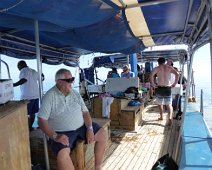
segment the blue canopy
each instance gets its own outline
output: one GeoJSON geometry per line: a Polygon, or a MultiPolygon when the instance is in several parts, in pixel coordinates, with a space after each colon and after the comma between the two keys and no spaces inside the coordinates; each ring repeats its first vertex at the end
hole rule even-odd
{"type": "MultiPolygon", "coordinates": [[[[143,51],[139,54],[137,54],[137,62],[157,62],[157,61],[159,57],[163,57],[166,59],[170,59],[174,62],[177,61],[181,61],[185,60],[185,62],[188,58],[188,55],[186,50],[182,49],[176,49],[172,50],[161,50],[147,51],[143,51]]],[[[95,68],[98,67],[112,68],[113,67],[118,68],[122,68],[123,66],[128,64],[128,62],[127,55],[123,54],[111,54],[113,55],[98,56],[93,58],[93,63],[91,67],[95,68]]]]}
{"type": "Polygon", "coordinates": [[[1,0],[0,5],[0,50],[1,54],[5,54],[13,57],[22,58],[35,58],[34,31],[34,20],[38,20],[39,25],[41,54],[43,61],[50,64],[65,63],[71,66],[77,66],[80,55],[87,54],[94,52],[131,54],[129,53],[139,53],[146,48],[157,45],[178,44],[186,44],[193,48],[203,45],[209,41],[209,37],[207,25],[208,19],[206,14],[208,5],[206,1],[196,0],[139,0],[126,3],[114,0],[105,0],[101,1],[97,0],[64,0],[60,1],[52,0],[1,0]]]}

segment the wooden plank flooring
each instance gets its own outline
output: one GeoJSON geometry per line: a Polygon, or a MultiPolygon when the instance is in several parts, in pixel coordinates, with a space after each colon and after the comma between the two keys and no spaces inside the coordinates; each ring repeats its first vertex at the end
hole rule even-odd
{"type": "Polygon", "coordinates": [[[169,153],[174,158],[175,154],[175,150],[177,142],[179,129],[178,125],[176,120],[173,121],[172,127],[167,127],[166,122],[167,112],[164,113],[164,120],[158,120],[159,114],[158,109],[156,105],[150,105],[145,108],[143,120],[143,124],[136,129],[137,130],[132,132],[121,130],[112,130],[111,133],[112,144],[107,151],[103,165],[103,170],[151,170],[152,166],[157,160],[159,158],[167,153],[169,153]]]}

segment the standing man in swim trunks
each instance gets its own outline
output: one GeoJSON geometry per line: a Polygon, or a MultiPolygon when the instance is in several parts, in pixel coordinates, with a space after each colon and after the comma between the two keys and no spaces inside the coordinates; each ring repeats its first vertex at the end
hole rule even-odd
{"type": "Polygon", "coordinates": [[[171,88],[176,86],[177,82],[178,84],[179,75],[177,71],[172,67],[166,64],[165,63],[165,58],[162,57],[158,59],[158,62],[159,66],[155,67],[151,73],[150,78],[151,85],[154,86],[154,76],[157,75],[157,85],[155,89],[156,100],[156,104],[158,104],[159,108],[160,116],[159,120],[163,120],[163,105],[167,105],[168,109],[169,119],[167,125],[169,125],[169,127],[172,123],[172,113],[173,115],[172,101],[171,88]],[[174,74],[175,76],[175,80],[173,84],[171,81],[171,74],[174,74]]]}

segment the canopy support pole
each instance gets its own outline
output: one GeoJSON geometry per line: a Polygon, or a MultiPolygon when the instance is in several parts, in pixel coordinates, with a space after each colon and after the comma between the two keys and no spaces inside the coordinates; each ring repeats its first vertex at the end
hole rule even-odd
{"type": "MultiPolygon", "coordinates": [[[[0,63],[0,80],[2,77],[2,67],[1,62],[0,63]]],[[[0,55],[0,61],[1,61],[1,53],[0,55]]]]}
{"type": "Polygon", "coordinates": [[[209,39],[210,45],[210,51],[211,59],[210,57],[211,61],[211,68],[210,66],[211,70],[211,102],[212,100],[212,24],[211,26],[212,22],[211,19],[212,21],[212,10],[211,12],[212,4],[212,0],[209,0],[209,4],[208,5],[209,7],[207,9],[208,25],[209,31],[209,35],[210,41],[209,39]]]}
{"type": "Polygon", "coordinates": [[[176,150],[175,155],[175,160],[177,161],[179,154],[178,156],[179,152],[179,149],[181,149],[180,147],[182,132],[183,128],[183,124],[185,117],[186,111],[188,100],[189,91],[190,87],[190,83],[192,71],[193,60],[194,54],[192,50],[191,52],[191,48],[190,46],[188,51],[189,53],[189,59],[190,59],[188,72],[187,83],[188,81],[186,88],[185,100],[184,105],[182,117],[181,125],[179,134],[177,142],[176,150]]]}
{"type": "Polygon", "coordinates": [[[131,71],[134,72],[136,78],[137,76],[137,58],[136,53],[132,53],[134,54],[130,54],[130,59],[131,71]]]}
{"type": "MultiPolygon", "coordinates": [[[[182,86],[182,81],[184,76],[184,72],[185,58],[183,58],[183,63],[181,63],[179,62],[181,74],[180,75],[180,92],[179,96],[177,100],[177,111],[179,108],[179,102],[181,102],[180,99],[182,96],[183,87],[182,86]]],[[[181,106],[181,103],[180,104],[181,106]]]]}
{"type": "MultiPolygon", "coordinates": [[[[41,102],[41,99],[43,95],[42,76],[41,77],[42,72],[41,61],[40,51],[39,40],[39,31],[38,20],[36,20],[34,21],[35,35],[35,39],[36,53],[37,63],[37,67],[39,75],[39,99],[40,99],[39,101],[41,102]]],[[[44,151],[45,155],[46,169],[49,170],[50,170],[49,163],[48,151],[47,142],[46,136],[43,132],[44,151]]]]}
{"type": "Polygon", "coordinates": [[[130,56],[128,54],[127,57],[127,64],[128,66],[130,62],[129,61],[130,56]]]}

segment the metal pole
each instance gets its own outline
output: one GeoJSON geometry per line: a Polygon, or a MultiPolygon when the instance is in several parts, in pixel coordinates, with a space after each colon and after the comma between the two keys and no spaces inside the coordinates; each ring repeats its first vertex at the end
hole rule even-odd
{"type": "MultiPolygon", "coordinates": [[[[187,79],[187,83],[188,81],[186,88],[186,89],[190,89],[190,85],[192,70],[192,69],[194,54],[192,50],[189,54],[190,54],[190,60],[189,69],[189,73],[187,79]]],[[[183,112],[183,120],[186,112],[186,111],[188,100],[188,90],[186,90],[185,101],[183,112]]]]}
{"type": "Polygon", "coordinates": [[[193,62],[193,55],[194,57],[193,50],[192,52],[190,47],[189,50],[189,54],[190,58],[189,56],[190,59],[188,73],[187,82],[188,82],[186,87],[186,91],[185,98],[184,107],[182,117],[181,126],[177,142],[176,150],[175,155],[175,159],[176,161],[178,157],[178,153],[177,150],[178,152],[180,148],[181,138],[183,127],[183,125],[182,127],[185,117],[186,109],[188,101],[189,90],[190,88],[190,83],[189,83],[191,79],[192,68],[193,62]]]}
{"type": "Polygon", "coordinates": [[[195,96],[194,95],[194,80],[193,82],[194,78],[193,79],[194,74],[193,76],[194,72],[192,68],[191,79],[191,88],[192,92],[190,93],[192,94],[191,97],[195,96]]]}
{"type": "MultiPolygon", "coordinates": [[[[2,65],[1,67],[1,61],[0,63],[0,80],[2,77],[2,67],[1,69],[2,65]]],[[[0,62],[1,60],[1,53],[0,55],[0,62]]]]}
{"type": "MultiPolygon", "coordinates": [[[[35,41],[36,51],[37,63],[37,67],[39,75],[39,99],[40,99],[39,101],[41,102],[41,99],[43,95],[42,80],[41,73],[42,75],[41,60],[40,52],[39,41],[39,30],[38,21],[36,20],[34,21],[35,35],[35,41]]],[[[49,170],[50,170],[49,161],[48,152],[47,141],[46,136],[43,132],[43,135],[44,149],[45,155],[46,169],[49,170]]]]}
{"type": "Polygon", "coordinates": [[[211,101],[212,99],[212,27],[211,23],[212,25],[211,19],[212,21],[212,14],[211,10],[212,6],[212,0],[209,0],[209,2],[207,10],[208,24],[209,31],[210,43],[210,48],[211,62],[211,101]]]}
{"type": "MultiPolygon", "coordinates": [[[[178,100],[180,100],[180,97],[182,97],[181,90],[182,92],[182,82],[184,75],[184,68],[185,62],[184,59],[182,64],[180,64],[180,72],[181,70],[180,79],[180,92],[177,102],[177,111],[179,107],[179,102],[180,102],[182,102],[178,100]]],[[[180,104],[181,104],[182,103],[180,103],[180,104]]],[[[181,111],[181,110],[180,109],[180,111],[181,111]]]]}
{"type": "MultiPolygon", "coordinates": [[[[188,78],[189,72],[189,67],[190,61],[187,61],[187,76],[188,78]]],[[[190,96],[190,91],[190,87],[189,85],[189,89],[185,89],[188,90],[188,94],[189,94],[188,96],[190,96]]],[[[188,80],[187,78],[187,84],[188,83],[190,83],[188,80]]]]}
{"type": "Polygon", "coordinates": [[[5,61],[0,59],[0,64],[1,62],[5,64],[6,68],[7,68],[8,78],[11,79],[10,70],[8,65],[5,61]]]}
{"type": "Polygon", "coordinates": [[[129,60],[130,56],[128,54],[127,56],[127,65],[129,65],[129,60]]]}
{"type": "Polygon", "coordinates": [[[204,113],[203,106],[203,90],[201,88],[201,96],[200,107],[200,111],[202,114],[203,117],[203,111],[204,113]]]}
{"type": "Polygon", "coordinates": [[[136,78],[137,76],[137,57],[136,53],[132,53],[134,54],[130,54],[130,59],[131,71],[134,72],[136,78]]]}

